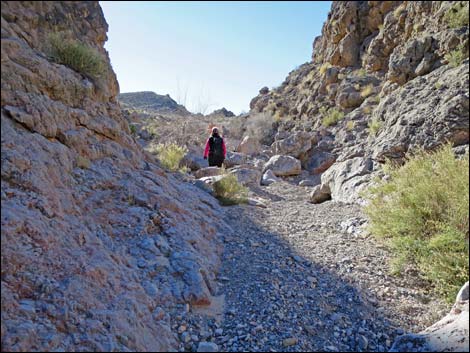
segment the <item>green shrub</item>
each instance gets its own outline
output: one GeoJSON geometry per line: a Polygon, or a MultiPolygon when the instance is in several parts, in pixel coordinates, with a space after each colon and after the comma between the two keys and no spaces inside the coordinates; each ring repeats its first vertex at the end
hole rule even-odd
{"type": "Polygon", "coordinates": [[[468,56],[469,55],[468,50],[465,49],[464,45],[461,45],[454,50],[450,52],[445,55],[445,59],[448,61],[450,66],[452,67],[456,67],[460,65],[468,56]]]}
{"type": "Polygon", "coordinates": [[[80,42],[65,38],[62,34],[55,33],[48,36],[48,52],[50,59],[60,64],[65,65],[82,74],[92,79],[99,79],[106,73],[106,64],[99,52],[95,49],[80,42]]]}
{"type": "Polygon", "coordinates": [[[136,126],[133,124],[129,124],[129,128],[132,135],[135,135],[137,130],[136,126]]]}
{"type": "Polygon", "coordinates": [[[320,74],[323,75],[325,74],[326,70],[332,67],[331,63],[327,62],[326,62],[322,64],[319,70],[320,74]]]}
{"type": "Polygon", "coordinates": [[[374,86],[373,84],[369,84],[363,88],[360,93],[362,98],[366,98],[370,96],[374,91],[374,86]]]}
{"type": "Polygon", "coordinates": [[[322,120],[322,124],[327,127],[335,124],[339,121],[344,118],[344,113],[341,111],[335,108],[328,109],[324,107],[321,107],[319,111],[323,118],[322,120]]]}
{"type": "Polygon", "coordinates": [[[355,128],[356,122],[351,120],[347,122],[346,127],[347,131],[351,131],[355,128]]]}
{"type": "Polygon", "coordinates": [[[370,232],[388,240],[395,257],[394,270],[400,272],[405,264],[411,265],[418,270],[422,277],[428,280],[439,294],[451,301],[455,300],[455,296],[460,287],[468,280],[469,242],[469,160],[468,153],[464,158],[456,159],[451,147],[447,145],[433,153],[418,152],[403,167],[392,167],[389,163],[386,167],[386,172],[391,176],[389,180],[369,189],[367,197],[370,201],[365,210],[370,219],[370,232]]]}
{"type": "Polygon", "coordinates": [[[151,153],[156,154],[163,167],[171,171],[178,171],[185,172],[188,170],[184,167],[180,168],[180,163],[183,158],[188,151],[188,149],[175,143],[170,143],[166,144],[159,144],[150,146],[148,149],[151,153]]]}
{"type": "Polygon", "coordinates": [[[214,192],[215,195],[223,205],[232,205],[242,203],[246,203],[248,196],[248,189],[239,183],[236,175],[232,174],[224,174],[223,178],[213,184],[214,192]]]}
{"type": "Polygon", "coordinates": [[[374,135],[375,137],[381,128],[383,124],[381,121],[375,118],[368,122],[369,133],[374,135]]]}
{"type": "Polygon", "coordinates": [[[452,28],[459,28],[464,26],[468,26],[469,22],[469,6],[467,1],[463,3],[455,3],[452,7],[448,9],[444,15],[444,21],[452,28]]]}

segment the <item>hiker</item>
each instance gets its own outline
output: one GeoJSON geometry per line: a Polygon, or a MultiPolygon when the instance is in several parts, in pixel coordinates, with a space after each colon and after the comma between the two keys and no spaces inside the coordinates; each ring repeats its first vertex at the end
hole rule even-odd
{"type": "Polygon", "coordinates": [[[211,136],[207,140],[204,153],[204,159],[208,158],[209,166],[213,166],[222,167],[226,154],[226,147],[223,138],[219,135],[217,127],[213,127],[211,136]]]}

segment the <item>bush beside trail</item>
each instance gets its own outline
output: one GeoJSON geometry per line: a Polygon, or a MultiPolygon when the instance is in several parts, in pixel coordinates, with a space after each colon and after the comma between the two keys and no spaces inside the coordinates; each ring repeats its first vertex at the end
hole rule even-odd
{"type": "Polygon", "coordinates": [[[385,169],[389,176],[389,180],[371,188],[369,195],[370,204],[366,208],[366,212],[370,218],[370,229],[372,233],[390,240],[390,245],[396,255],[394,269],[399,272],[406,264],[414,266],[424,278],[430,281],[437,291],[449,301],[453,301],[458,290],[468,280],[469,242],[469,157],[467,153],[462,159],[456,159],[450,145],[446,146],[433,153],[418,152],[404,166],[396,168],[389,165],[385,169]]]}

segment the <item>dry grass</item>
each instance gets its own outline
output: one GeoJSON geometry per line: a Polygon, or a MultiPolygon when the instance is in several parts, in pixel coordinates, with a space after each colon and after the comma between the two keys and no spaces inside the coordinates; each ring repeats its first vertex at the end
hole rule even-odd
{"type": "Polygon", "coordinates": [[[230,174],[224,172],[223,178],[213,184],[214,194],[219,200],[223,205],[231,205],[243,203],[246,203],[248,198],[248,189],[239,183],[236,175],[230,174]]]}
{"type": "Polygon", "coordinates": [[[328,109],[324,107],[321,107],[319,111],[323,118],[322,120],[322,124],[326,127],[328,127],[334,125],[339,121],[344,118],[344,113],[341,111],[335,108],[328,109]]]}
{"type": "Polygon", "coordinates": [[[92,79],[96,80],[104,76],[107,70],[105,61],[97,50],[83,43],[69,39],[58,33],[53,33],[48,36],[48,46],[47,50],[51,60],[67,66],[80,73],[92,79]]]}
{"type": "Polygon", "coordinates": [[[325,63],[323,63],[320,68],[319,71],[320,74],[323,75],[325,74],[326,70],[332,67],[331,63],[327,62],[325,63]]]}
{"type": "Polygon", "coordinates": [[[454,4],[444,15],[444,21],[452,28],[460,28],[464,26],[469,26],[469,5],[466,1],[465,4],[459,3],[454,4]]]}
{"type": "Polygon", "coordinates": [[[361,96],[362,98],[366,98],[370,96],[374,91],[374,87],[373,84],[368,84],[368,85],[361,89],[361,96]]]}

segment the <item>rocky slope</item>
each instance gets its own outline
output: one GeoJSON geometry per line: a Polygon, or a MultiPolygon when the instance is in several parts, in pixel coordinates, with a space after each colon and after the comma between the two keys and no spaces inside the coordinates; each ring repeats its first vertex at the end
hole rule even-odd
{"type": "Polygon", "coordinates": [[[228,228],[220,220],[219,210],[213,197],[163,171],[134,141],[116,99],[118,84],[103,45],[106,40],[107,25],[98,2],[2,2],[1,159],[1,298],[1,351],[129,351],[162,351],[175,349],[175,339],[170,330],[168,312],[175,303],[208,304],[217,285],[214,279],[219,265],[220,235],[228,228]],[[78,41],[94,49],[105,64],[104,76],[93,80],[69,67],[50,61],[46,45],[52,33],[62,33],[67,40],[78,41]]]}
{"type": "Polygon", "coordinates": [[[190,114],[183,105],[179,104],[168,95],[161,95],[148,91],[138,92],[122,93],[117,96],[117,98],[123,108],[130,109],[137,109],[143,111],[168,114],[168,113],[182,115],[188,115],[190,114]]]}
{"type": "Polygon", "coordinates": [[[407,152],[417,148],[431,149],[447,141],[463,150],[468,147],[469,137],[468,24],[455,24],[452,20],[463,5],[468,19],[468,3],[462,2],[353,1],[349,2],[334,2],[320,36],[314,40],[312,60],[291,72],[282,84],[271,91],[265,86],[251,102],[251,119],[262,113],[274,117],[275,143],[272,147],[279,153],[289,154],[301,160],[304,168],[315,174],[322,174],[322,186],[317,188],[313,198],[316,203],[327,197],[348,202],[357,199],[357,191],[371,180],[370,175],[380,169],[380,164],[387,159],[402,161],[407,152]],[[351,172],[351,164],[364,167],[360,173],[351,172]],[[308,133],[309,137],[301,137],[298,132],[308,133]],[[296,156],[298,148],[306,148],[296,156]],[[451,58],[460,57],[457,62],[451,58]]]}

